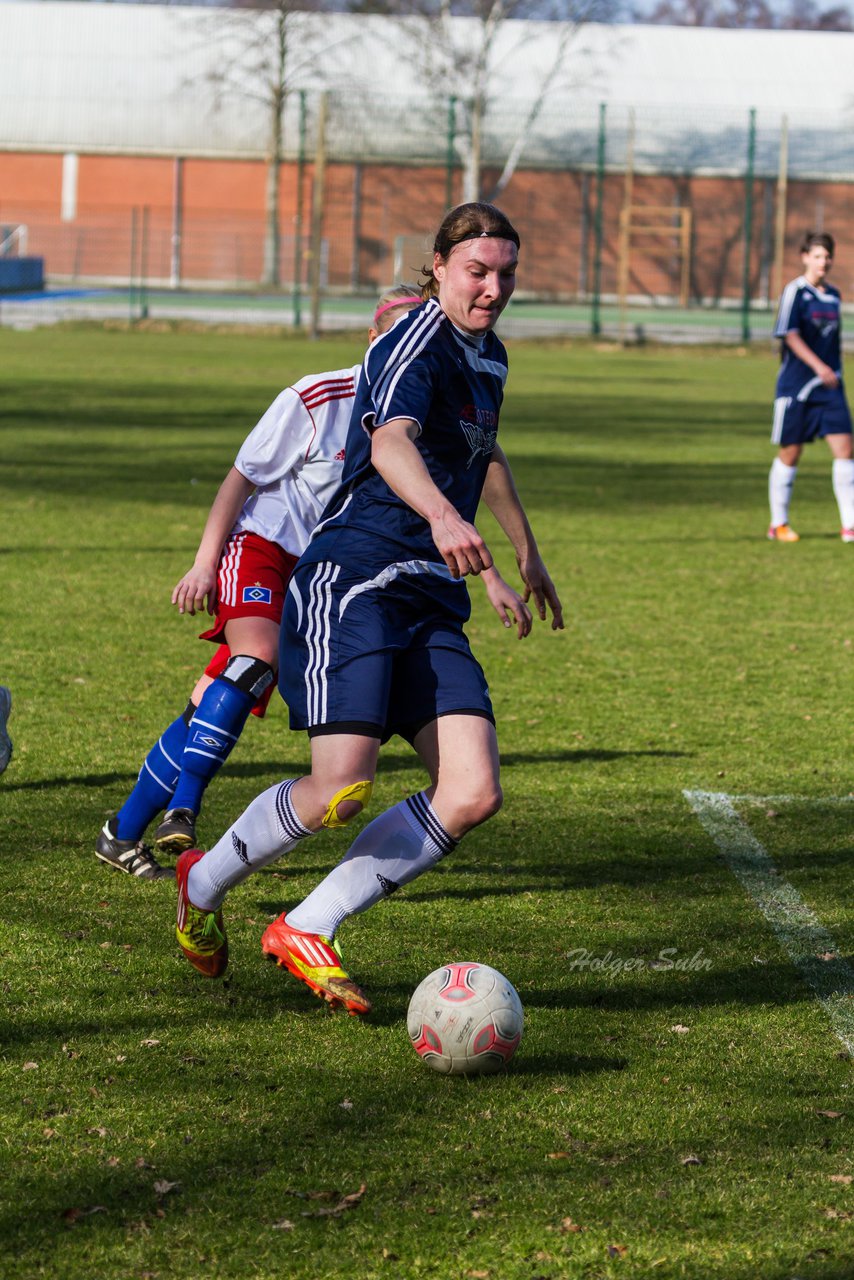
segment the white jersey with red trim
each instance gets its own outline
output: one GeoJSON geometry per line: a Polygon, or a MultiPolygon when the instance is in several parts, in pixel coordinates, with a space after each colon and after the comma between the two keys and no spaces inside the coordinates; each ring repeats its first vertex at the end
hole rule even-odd
{"type": "Polygon", "coordinates": [[[247,500],[231,532],[253,532],[298,557],[302,553],[324,509],[339,486],[344,462],[346,440],[361,364],[351,368],[307,376],[281,392],[242,444],[233,466],[256,486],[256,492],[247,500]]]}

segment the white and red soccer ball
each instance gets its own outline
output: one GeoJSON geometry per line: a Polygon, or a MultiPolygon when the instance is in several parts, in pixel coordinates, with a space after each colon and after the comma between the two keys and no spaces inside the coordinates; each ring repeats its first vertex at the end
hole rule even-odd
{"type": "Polygon", "coordinates": [[[521,1040],[524,1020],[523,1009],[516,990],[503,975],[488,965],[471,962],[445,964],[427,976],[413,993],[407,1012],[407,1030],[415,1051],[430,1066],[441,1073],[464,1074],[496,1072],[510,1062],[521,1040]]]}

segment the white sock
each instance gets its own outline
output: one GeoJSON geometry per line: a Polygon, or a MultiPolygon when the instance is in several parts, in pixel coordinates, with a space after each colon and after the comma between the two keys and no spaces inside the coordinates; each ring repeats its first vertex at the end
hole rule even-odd
{"type": "Polygon", "coordinates": [[[771,526],[776,528],[781,525],[788,524],[788,512],[797,470],[797,466],[788,466],[778,457],[773,461],[769,476],[769,501],[771,513],[771,526]]]}
{"type": "Polygon", "coordinates": [[[299,819],[290,800],[290,792],[295,783],[293,779],[269,788],[254,800],[209,852],[191,868],[187,882],[188,895],[192,904],[204,911],[214,911],[221,905],[228,890],[243,881],[253,872],[275,861],[285,853],[291,851],[299,841],[313,834],[299,819]]]}
{"type": "Polygon", "coordinates": [[[287,914],[287,923],[298,929],[332,938],[343,920],[349,916],[361,912],[430,869],[459,843],[447,833],[423,793],[419,793],[379,815],[358,836],[343,859],[297,908],[287,914]]]}
{"type": "Polygon", "coordinates": [[[832,477],[834,494],[838,504],[841,522],[843,529],[854,529],[854,460],[835,458],[832,465],[832,477]]]}

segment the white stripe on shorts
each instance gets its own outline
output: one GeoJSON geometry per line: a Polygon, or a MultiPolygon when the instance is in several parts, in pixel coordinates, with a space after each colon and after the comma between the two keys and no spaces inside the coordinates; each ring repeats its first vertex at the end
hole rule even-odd
{"type": "Polygon", "coordinates": [[[244,538],[241,535],[230,539],[222,556],[220,568],[220,599],[222,604],[232,607],[236,604],[236,591],[244,538]]]}
{"type": "Polygon", "coordinates": [[[771,438],[772,443],[780,445],[781,440],[784,420],[786,412],[791,403],[791,397],[777,397],[774,402],[773,422],[771,438]]]}
{"type": "Polygon", "coordinates": [[[319,562],[310,584],[305,638],[308,654],[305,677],[308,724],[313,725],[325,723],[327,712],[327,674],[330,657],[329,647],[330,625],[330,616],[332,608],[332,587],[340,572],[340,567],[329,562],[319,562]]]}

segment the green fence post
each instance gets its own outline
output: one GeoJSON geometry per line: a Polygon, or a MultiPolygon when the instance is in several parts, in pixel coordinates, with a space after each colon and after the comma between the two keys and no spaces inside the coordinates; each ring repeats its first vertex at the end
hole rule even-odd
{"type": "Polygon", "coordinates": [[[745,184],[744,235],[743,287],[742,292],[742,342],[749,342],[751,337],[749,312],[750,304],[750,276],[753,210],[753,190],[756,134],[756,109],[751,107],[749,116],[747,165],[745,184]]]}
{"type": "Polygon", "coordinates": [[[601,332],[600,306],[601,302],[601,268],[603,229],[603,188],[606,148],[606,104],[602,103],[599,108],[596,184],[596,205],[594,219],[594,256],[593,289],[591,331],[593,336],[598,336],[601,332]]]}
{"type": "Polygon", "coordinates": [[[455,164],[454,139],[456,131],[456,96],[450,95],[448,103],[447,132],[446,141],[446,168],[445,201],[446,209],[451,209],[453,201],[453,175],[455,164]]]}
{"type": "Polygon", "coordinates": [[[303,216],[303,193],[305,162],[306,134],[306,90],[300,90],[299,95],[300,106],[299,123],[299,142],[297,172],[294,262],[292,299],[293,317],[293,326],[299,328],[301,324],[302,238],[303,216]]]}

